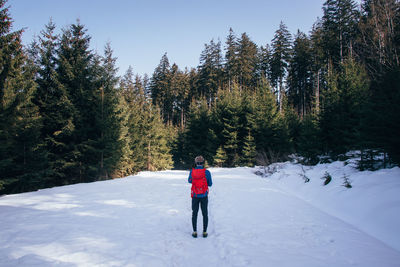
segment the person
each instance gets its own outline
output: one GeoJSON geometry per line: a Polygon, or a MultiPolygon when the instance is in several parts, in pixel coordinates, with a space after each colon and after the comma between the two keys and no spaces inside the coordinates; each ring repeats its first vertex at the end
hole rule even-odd
{"type": "Polygon", "coordinates": [[[192,236],[197,239],[197,217],[199,209],[199,205],[201,208],[203,219],[203,236],[205,239],[208,235],[207,231],[208,223],[208,195],[209,191],[208,187],[212,187],[212,180],[210,171],[205,169],[204,165],[205,159],[201,156],[197,156],[195,159],[195,167],[191,170],[188,178],[188,182],[192,184],[191,190],[192,206],[192,221],[193,231],[192,236]]]}

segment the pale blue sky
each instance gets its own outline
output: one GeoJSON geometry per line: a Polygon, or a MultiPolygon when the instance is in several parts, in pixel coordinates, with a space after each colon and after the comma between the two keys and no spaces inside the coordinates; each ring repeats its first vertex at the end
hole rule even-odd
{"type": "Polygon", "coordinates": [[[238,37],[245,31],[255,43],[260,46],[270,42],[282,19],[293,35],[299,29],[307,34],[318,17],[322,17],[322,7],[324,0],[206,0],[202,1],[188,0],[107,0],[9,0],[6,5],[10,7],[10,12],[14,22],[14,30],[27,27],[23,36],[23,43],[31,43],[34,35],[39,35],[51,16],[57,27],[57,33],[61,32],[61,28],[80,20],[92,38],[91,43],[91,48],[102,54],[105,43],[110,42],[116,56],[120,74],[124,74],[130,64],[133,68],[135,73],[151,75],[166,51],[171,64],[175,62],[182,70],[186,67],[196,67],[199,63],[199,57],[205,43],[209,43],[210,39],[219,40],[224,44],[231,26],[238,37]]]}

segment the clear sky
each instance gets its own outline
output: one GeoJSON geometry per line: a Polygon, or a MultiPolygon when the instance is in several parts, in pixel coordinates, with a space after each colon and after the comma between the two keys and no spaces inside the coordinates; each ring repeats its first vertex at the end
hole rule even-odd
{"type": "Polygon", "coordinates": [[[25,28],[22,41],[26,44],[30,43],[35,35],[39,35],[51,18],[57,27],[57,33],[61,32],[61,28],[74,23],[79,19],[91,37],[91,48],[103,55],[105,43],[110,42],[119,67],[119,74],[123,75],[131,64],[135,73],[152,75],[162,56],[166,51],[171,64],[176,63],[180,69],[195,67],[199,64],[199,58],[205,43],[209,43],[211,39],[220,40],[224,46],[230,26],[238,37],[245,31],[258,46],[269,44],[281,21],[287,25],[291,33],[295,34],[298,29],[308,34],[318,17],[322,17],[322,5],[326,0],[172,0],[23,0],[8,0],[5,6],[10,6],[10,14],[14,21],[13,30],[25,28]]]}

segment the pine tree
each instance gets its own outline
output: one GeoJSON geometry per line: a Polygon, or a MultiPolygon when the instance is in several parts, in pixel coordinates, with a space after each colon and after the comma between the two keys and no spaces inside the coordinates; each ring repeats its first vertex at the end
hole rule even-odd
{"type": "MultiPolygon", "coordinates": [[[[398,103],[400,100],[400,74],[400,68],[395,68],[388,71],[385,67],[386,71],[382,73],[382,78],[371,80],[371,89],[367,108],[367,114],[363,121],[366,129],[365,138],[366,147],[376,150],[378,152],[384,152],[385,154],[383,165],[384,167],[388,166],[387,163],[393,161],[399,165],[400,159],[399,148],[400,146],[398,137],[400,133],[399,118],[400,109],[398,103]]],[[[375,163],[373,157],[371,163],[375,163]]],[[[361,166],[365,163],[361,162],[361,166]]]]}
{"type": "Polygon", "coordinates": [[[279,115],[279,111],[276,102],[275,98],[268,84],[265,83],[258,87],[256,93],[253,97],[252,102],[254,106],[253,108],[254,112],[254,125],[251,129],[256,143],[257,151],[265,152],[272,150],[275,146],[273,140],[275,133],[275,126],[277,123],[279,115]]]}
{"type": "Polygon", "coordinates": [[[327,63],[327,61],[324,55],[323,44],[323,28],[321,19],[314,23],[310,36],[310,40],[312,57],[312,73],[313,71],[312,77],[314,97],[313,110],[318,114],[320,111],[320,103],[321,97],[325,83],[323,79],[326,75],[325,75],[327,63]]]}
{"type": "Polygon", "coordinates": [[[72,140],[68,145],[72,147],[70,156],[74,161],[70,163],[67,170],[69,183],[82,182],[87,182],[96,180],[99,174],[101,152],[98,148],[98,143],[101,137],[101,127],[97,123],[97,117],[99,113],[99,107],[101,104],[101,83],[98,78],[98,73],[100,69],[101,59],[93,54],[89,49],[91,37],[87,35],[83,25],[78,22],[71,25],[63,31],[60,42],[60,46],[57,52],[58,58],[57,71],[61,84],[65,87],[71,102],[75,109],[73,115],[73,123],[75,127],[72,136],[72,140]]]}
{"type": "Polygon", "coordinates": [[[200,101],[195,101],[192,103],[188,117],[187,127],[184,133],[183,145],[183,154],[181,158],[182,165],[186,167],[186,168],[191,166],[194,158],[198,155],[203,155],[209,164],[213,165],[213,159],[217,146],[217,138],[214,129],[214,123],[212,120],[212,115],[205,99],[200,101]]]}
{"type": "Polygon", "coordinates": [[[363,130],[363,119],[365,116],[365,109],[368,98],[369,82],[364,67],[350,59],[344,62],[341,66],[341,71],[337,74],[331,74],[329,82],[329,90],[326,96],[322,112],[321,125],[321,129],[326,151],[331,152],[335,155],[346,152],[351,149],[361,149],[361,138],[363,130]]]}
{"type": "Polygon", "coordinates": [[[232,91],[226,90],[220,92],[218,97],[219,101],[217,103],[214,113],[215,120],[218,125],[216,129],[216,132],[220,133],[219,138],[227,155],[227,160],[226,162],[227,166],[238,166],[240,162],[240,142],[241,144],[240,136],[240,132],[243,127],[240,123],[241,111],[241,98],[239,88],[235,82],[232,87],[232,91]]]}
{"type": "Polygon", "coordinates": [[[169,140],[168,136],[172,133],[169,130],[164,124],[159,114],[159,110],[149,103],[148,105],[145,105],[144,113],[144,117],[148,123],[144,127],[145,132],[143,133],[146,147],[146,170],[152,171],[168,169],[172,168],[173,164],[171,152],[171,148],[169,145],[169,140]]]}
{"type": "Polygon", "coordinates": [[[41,136],[45,141],[45,147],[49,154],[49,162],[52,172],[48,182],[46,186],[59,185],[64,184],[66,179],[68,166],[75,160],[71,156],[72,148],[67,144],[71,141],[74,128],[72,113],[74,113],[74,109],[64,86],[60,83],[56,72],[57,62],[56,53],[58,36],[54,35],[55,25],[51,20],[45,27],[45,30],[41,32],[39,39],[38,54],[38,73],[36,81],[38,86],[34,99],[39,108],[39,111],[42,117],[43,125],[41,136]]]}
{"type": "Polygon", "coordinates": [[[142,96],[143,96],[143,100],[144,102],[145,94],[144,88],[143,86],[139,76],[137,76],[137,80],[135,77],[132,66],[129,66],[128,69],[125,74],[121,77],[119,90],[124,97],[125,100],[129,103],[133,102],[137,97],[142,96]]]}
{"type": "Polygon", "coordinates": [[[160,107],[161,112],[164,122],[168,123],[172,120],[171,116],[172,110],[172,96],[170,84],[170,65],[166,52],[161,59],[159,64],[155,70],[152,76],[150,83],[150,88],[152,100],[153,105],[160,107]]]}
{"type": "Polygon", "coordinates": [[[233,28],[230,28],[228,38],[227,36],[225,51],[226,49],[225,58],[225,63],[224,68],[225,70],[226,80],[228,88],[232,88],[231,87],[234,82],[238,82],[239,73],[238,46],[237,38],[234,33],[232,29],[233,28]]]}
{"type": "Polygon", "coordinates": [[[399,145],[397,136],[399,135],[398,118],[399,111],[398,104],[400,97],[399,78],[398,80],[400,65],[399,55],[400,47],[400,2],[392,0],[364,0],[362,3],[362,14],[359,25],[360,32],[359,43],[359,49],[360,59],[365,65],[368,73],[371,78],[370,98],[369,100],[367,122],[367,131],[365,141],[370,148],[389,153],[390,159],[398,163],[400,158],[398,151],[399,145]]]}
{"type": "Polygon", "coordinates": [[[216,43],[212,39],[209,44],[205,44],[205,47],[201,54],[200,59],[200,64],[198,68],[198,74],[199,72],[197,87],[198,92],[201,97],[206,97],[210,106],[213,102],[218,90],[221,85],[222,79],[222,65],[221,46],[220,42],[216,43]]]}
{"type": "Polygon", "coordinates": [[[260,86],[265,80],[270,79],[271,75],[270,74],[270,57],[271,57],[269,45],[268,44],[264,47],[262,46],[258,49],[257,60],[257,66],[255,76],[256,74],[256,79],[257,83],[256,86],[260,86]]]}
{"type": "Polygon", "coordinates": [[[324,14],[322,18],[324,49],[326,58],[327,58],[335,68],[339,63],[343,63],[346,57],[353,57],[353,48],[355,37],[358,14],[354,0],[327,0],[323,5],[323,10],[324,14]]]}
{"type": "Polygon", "coordinates": [[[117,74],[118,69],[115,66],[116,62],[116,58],[113,57],[113,52],[109,43],[105,47],[104,56],[102,59],[102,64],[99,78],[101,85],[99,92],[100,97],[98,107],[97,118],[100,132],[100,138],[97,145],[100,152],[100,176],[107,179],[111,176],[115,176],[114,172],[122,169],[121,160],[124,156],[123,148],[127,145],[126,141],[123,137],[122,121],[124,120],[122,111],[121,100],[117,92],[117,85],[119,81],[117,74]]]}
{"type": "Polygon", "coordinates": [[[22,71],[18,76],[14,76],[15,87],[18,91],[15,99],[19,102],[16,107],[14,124],[15,128],[14,136],[14,150],[16,154],[14,165],[12,168],[19,172],[18,181],[13,189],[16,192],[21,192],[35,190],[43,187],[47,185],[46,179],[49,175],[48,154],[44,145],[44,141],[40,136],[42,125],[42,119],[40,115],[38,107],[32,101],[37,86],[34,81],[34,77],[36,68],[33,66],[33,62],[27,60],[22,67],[22,71]]]}
{"type": "Polygon", "coordinates": [[[297,113],[289,104],[286,97],[283,100],[283,112],[279,113],[279,115],[275,123],[274,128],[273,144],[274,144],[272,151],[274,151],[277,160],[286,160],[288,155],[294,153],[295,149],[295,145],[299,136],[299,117],[297,113]]]}
{"type": "Polygon", "coordinates": [[[257,55],[257,47],[255,43],[251,41],[247,34],[243,33],[238,43],[238,52],[239,74],[239,84],[241,88],[249,87],[254,89],[256,85],[256,72],[258,60],[257,55]]]}
{"type": "Polygon", "coordinates": [[[320,131],[318,117],[314,114],[311,113],[306,115],[301,122],[299,137],[297,143],[297,152],[305,158],[304,163],[307,164],[314,164],[318,163],[318,156],[322,154],[322,149],[320,139],[320,131]]]}
{"type": "Polygon", "coordinates": [[[307,36],[299,30],[296,36],[293,47],[293,54],[290,63],[289,67],[288,84],[288,102],[294,106],[298,114],[302,117],[306,114],[310,112],[312,107],[313,94],[312,75],[312,62],[311,45],[309,40],[307,36]]]}
{"type": "Polygon", "coordinates": [[[283,106],[283,98],[285,93],[284,86],[290,59],[291,45],[291,35],[287,29],[287,26],[281,21],[279,28],[275,33],[271,46],[272,50],[270,66],[271,78],[271,82],[272,86],[276,88],[278,95],[279,110],[282,112],[283,106]]]}
{"type": "Polygon", "coordinates": [[[185,125],[186,121],[186,117],[189,109],[190,103],[190,98],[189,100],[190,92],[190,84],[188,72],[187,70],[181,71],[177,65],[173,64],[170,74],[171,78],[170,79],[170,85],[172,93],[172,111],[171,115],[173,124],[175,126],[180,126],[182,130],[185,125]]]}
{"type": "Polygon", "coordinates": [[[242,162],[244,164],[247,166],[252,167],[254,166],[256,157],[256,149],[255,142],[250,130],[244,141],[243,151],[242,162]]]}
{"type": "Polygon", "coordinates": [[[120,91],[126,104],[125,107],[126,118],[124,126],[126,127],[125,139],[127,143],[126,153],[124,159],[124,166],[125,171],[122,173],[130,174],[135,173],[146,168],[147,158],[147,147],[144,134],[147,122],[147,117],[144,116],[144,110],[149,100],[145,94],[143,84],[139,76],[134,77],[133,68],[129,67],[126,73],[122,78],[120,84],[120,91]]]}
{"type": "Polygon", "coordinates": [[[0,193],[15,193],[37,189],[43,186],[43,182],[40,178],[48,176],[47,154],[43,147],[43,140],[40,139],[40,133],[42,125],[40,116],[37,106],[33,104],[32,99],[36,89],[36,85],[34,81],[35,68],[24,52],[21,43],[21,37],[22,31],[11,32],[12,21],[8,13],[8,9],[4,7],[6,1],[0,0],[0,50],[0,145],[0,193]]]}
{"type": "Polygon", "coordinates": [[[225,151],[221,145],[217,150],[215,155],[214,158],[214,162],[217,167],[223,167],[225,164],[227,160],[227,155],[225,151]]]}
{"type": "MultiPolygon", "coordinates": [[[[379,148],[383,148],[395,163],[400,164],[400,143],[399,139],[400,131],[400,108],[398,104],[400,100],[400,69],[399,67],[389,71],[382,77],[383,82],[378,84],[381,86],[381,91],[379,96],[372,99],[374,101],[371,106],[372,116],[368,116],[369,121],[368,122],[373,125],[370,129],[372,133],[372,138],[368,138],[379,148]]],[[[377,86],[375,83],[373,87],[377,86]]]]}
{"type": "Polygon", "coordinates": [[[152,104],[150,99],[146,96],[144,82],[137,74],[135,78],[131,66],[121,80],[120,89],[127,107],[126,114],[127,112],[126,126],[127,130],[126,137],[129,148],[125,157],[126,173],[134,173],[143,170],[159,170],[171,168],[173,163],[171,152],[171,140],[176,136],[163,124],[158,108],[152,104]]]}
{"type": "Polygon", "coordinates": [[[392,70],[400,66],[400,61],[399,56],[400,50],[399,33],[400,25],[399,21],[400,15],[400,2],[393,0],[364,0],[362,6],[362,15],[359,22],[360,36],[358,41],[360,46],[360,58],[366,65],[368,73],[375,79],[380,79],[383,73],[387,70],[392,70]]]}

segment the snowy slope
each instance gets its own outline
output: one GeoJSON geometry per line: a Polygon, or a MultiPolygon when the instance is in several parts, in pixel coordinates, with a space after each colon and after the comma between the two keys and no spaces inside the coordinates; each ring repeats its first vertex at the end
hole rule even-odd
{"type": "Polygon", "coordinates": [[[276,163],[276,172],[266,179],[271,180],[283,190],[304,200],[324,211],[353,225],[371,235],[383,241],[390,246],[400,251],[400,170],[398,167],[390,169],[386,169],[373,172],[369,171],[360,172],[356,170],[354,160],[350,160],[347,165],[345,162],[336,162],[329,164],[319,164],[315,166],[302,166],[298,164],[287,163],[276,163]],[[321,179],[327,171],[331,176],[332,180],[328,185],[322,186],[325,181],[321,179]],[[350,180],[352,187],[351,189],[344,187],[344,175],[350,180]],[[301,175],[305,175],[311,182],[305,183],[301,175]]]}
{"type": "MultiPolygon", "coordinates": [[[[399,230],[392,232],[394,243],[378,239],[379,234],[367,232],[384,221],[377,220],[373,228],[360,222],[360,216],[374,211],[391,218],[392,209],[398,211],[400,197],[386,200],[390,205],[388,213],[380,210],[361,207],[370,203],[359,203],[358,199],[346,210],[329,204],[329,198],[351,200],[351,194],[333,180],[332,184],[322,188],[318,172],[330,167],[322,165],[308,170],[312,182],[304,184],[298,174],[298,165],[286,163],[281,165],[279,171],[271,177],[261,178],[253,174],[254,169],[243,168],[229,169],[211,169],[214,184],[211,190],[209,201],[209,238],[192,239],[191,232],[190,186],[187,182],[188,171],[145,172],[124,179],[60,187],[36,192],[0,197],[0,266],[308,266],[399,266],[400,252],[393,244],[398,244],[399,230]],[[344,196],[335,196],[342,189],[344,196]]],[[[393,189],[399,191],[399,184],[395,183],[373,189],[370,185],[379,181],[384,175],[379,172],[365,175],[367,184],[355,177],[363,174],[352,172],[354,196],[362,195],[357,190],[373,197],[378,193],[385,193],[393,189]]],[[[390,177],[400,174],[399,168],[380,172],[391,172],[390,177]]],[[[199,213],[199,227],[201,227],[201,217],[199,213]]],[[[377,200],[378,204],[387,202],[377,200]]]]}

